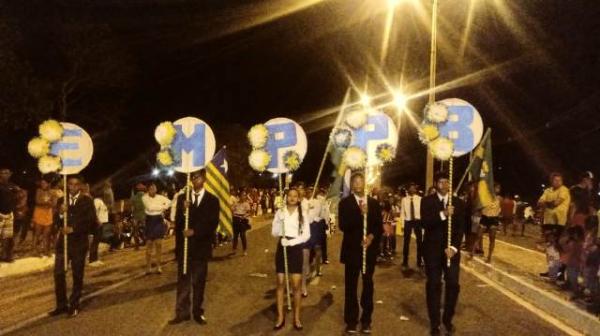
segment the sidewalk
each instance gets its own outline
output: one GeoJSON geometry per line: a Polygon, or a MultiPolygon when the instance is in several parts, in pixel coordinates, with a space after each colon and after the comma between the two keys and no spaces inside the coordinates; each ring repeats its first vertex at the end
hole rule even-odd
{"type": "MultiPolygon", "coordinates": [[[[547,270],[545,253],[522,246],[535,246],[535,242],[532,237],[518,238],[523,241],[516,244],[503,240],[504,236],[500,235],[500,239],[496,239],[496,246],[491,264],[485,263],[484,259],[477,257],[470,259],[465,255],[463,259],[463,266],[514,293],[521,298],[566,324],[588,335],[600,335],[600,321],[597,316],[588,313],[580,302],[573,302],[569,300],[569,292],[561,290],[557,285],[540,277],[538,274],[547,270]]],[[[489,242],[486,236],[483,244],[486,255],[489,242]]]]}

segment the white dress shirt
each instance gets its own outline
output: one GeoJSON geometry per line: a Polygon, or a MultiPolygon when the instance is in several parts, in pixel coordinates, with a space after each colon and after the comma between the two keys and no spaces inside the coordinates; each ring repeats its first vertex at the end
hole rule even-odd
{"type": "Polygon", "coordinates": [[[272,231],[272,235],[275,237],[288,237],[292,239],[282,238],[282,245],[287,246],[294,246],[308,241],[310,237],[310,229],[309,224],[306,220],[307,216],[306,211],[303,211],[304,222],[302,226],[302,230],[300,230],[299,215],[298,207],[290,213],[287,206],[278,210],[277,211],[273,220],[272,231]]]}
{"type": "MultiPolygon", "coordinates": [[[[325,198],[322,196],[317,196],[317,197],[307,201],[306,203],[308,207],[307,210],[308,216],[307,218],[309,223],[318,222],[324,219],[327,220],[329,217],[329,213],[325,198]]],[[[303,202],[303,210],[305,204],[303,202]]]]}
{"type": "Polygon", "coordinates": [[[157,194],[153,197],[150,197],[147,193],[141,198],[144,204],[145,210],[146,215],[153,216],[162,215],[164,211],[170,208],[171,204],[170,200],[164,196],[157,194]]]}
{"type": "Polygon", "coordinates": [[[94,201],[95,208],[98,221],[101,224],[108,223],[109,219],[108,209],[104,202],[101,198],[95,198],[94,201]]]}
{"type": "Polygon", "coordinates": [[[410,195],[403,198],[401,204],[401,208],[402,215],[405,221],[421,220],[421,215],[420,211],[421,203],[421,197],[418,195],[410,195]],[[411,217],[411,198],[413,202],[414,212],[414,218],[411,217]]]}

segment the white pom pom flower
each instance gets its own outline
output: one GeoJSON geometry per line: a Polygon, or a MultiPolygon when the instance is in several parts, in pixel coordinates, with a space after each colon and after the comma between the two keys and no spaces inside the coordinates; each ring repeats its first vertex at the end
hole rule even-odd
{"type": "Polygon", "coordinates": [[[437,123],[435,124],[444,123],[448,120],[449,113],[446,105],[439,103],[434,103],[427,106],[425,115],[427,120],[432,123],[437,123]]]}
{"type": "Polygon", "coordinates": [[[342,159],[344,164],[349,168],[353,170],[357,170],[365,168],[367,161],[367,155],[364,150],[360,148],[355,146],[350,146],[344,153],[342,159]]]}
{"type": "Polygon", "coordinates": [[[452,157],[454,150],[454,146],[453,142],[449,139],[444,137],[440,137],[433,141],[429,144],[429,148],[433,156],[437,159],[443,161],[447,161],[452,157]]]}
{"type": "Polygon", "coordinates": [[[349,112],[349,113],[346,118],[346,123],[351,127],[354,129],[358,129],[362,127],[367,123],[368,119],[368,115],[366,110],[357,110],[349,112]]]}

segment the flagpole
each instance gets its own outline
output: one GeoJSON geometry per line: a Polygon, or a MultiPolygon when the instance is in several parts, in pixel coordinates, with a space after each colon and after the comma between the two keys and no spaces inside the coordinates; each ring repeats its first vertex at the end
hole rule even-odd
{"type": "MultiPolygon", "coordinates": [[[[292,310],[290,295],[289,273],[288,269],[287,246],[282,246],[283,253],[284,257],[284,272],[286,287],[286,295],[288,308],[288,312],[292,310]]],[[[280,173],[278,177],[279,186],[280,202],[281,208],[283,212],[285,209],[283,187],[282,174],[280,173]]],[[[285,236],[285,224],[282,220],[281,226],[282,224],[282,238],[286,237],[285,236]]]]}
{"type": "Polygon", "coordinates": [[[364,208],[363,219],[363,239],[362,262],[362,275],[366,274],[366,266],[367,248],[364,242],[366,241],[367,237],[367,229],[368,219],[367,221],[368,213],[368,183],[367,179],[368,173],[368,159],[364,171],[365,171],[364,182],[365,180],[364,187],[364,196],[366,201],[363,204],[364,208]]]}
{"type": "MultiPolygon", "coordinates": [[[[462,186],[474,163],[474,158],[472,158],[469,163],[469,164],[458,185],[456,189],[456,193],[460,190],[462,186]]],[[[488,128],[482,139],[480,143],[484,145],[488,138],[491,134],[491,128],[488,128]]]]}
{"type": "MultiPolygon", "coordinates": [[[[449,184],[448,203],[448,207],[452,207],[453,201],[453,171],[454,159],[452,155],[449,160],[449,184]]],[[[448,228],[447,247],[450,248],[452,241],[452,220],[453,214],[448,217],[448,228]]],[[[451,258],[447,258],[447,266],[450,267],[451,265],[451,258]]],[[[459,253],[459,251],[456,252],[459,253]]],[[[459,248],[461,247],[456,247],[459,248]]]]}
{"type": "Polygon", "coordinates": [[[349,87],[346,92],[335,123],[334,126],[330,132],[327,145],[323,156],[321,162],[317,177],[314,186],[312,194],[310,199],[314,199],[316,195],[320,180],[328,154],[331,149],[333,140],[332,139],[334,133],[336,128],[340,125],[343,119],[343,115],[349,99],[351,90],[349,87]]]}

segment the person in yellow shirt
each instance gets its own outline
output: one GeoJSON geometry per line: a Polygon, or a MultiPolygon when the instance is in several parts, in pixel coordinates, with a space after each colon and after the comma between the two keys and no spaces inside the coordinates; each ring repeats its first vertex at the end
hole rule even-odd
{"type": "Polygon", "coordinates": [[[551,186],[545,190],[543,194],[540,198],[537,204],[544,210],[542,232],[546,233],[550,231],[556,232],[559,237],[567,223],[570,201],[570,193],[568,188],[564,186],[562,174],[558,173],[552,173],[550,177],[551,186]]]}

